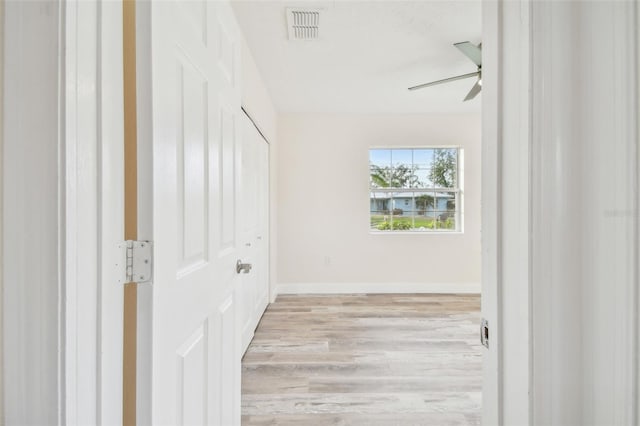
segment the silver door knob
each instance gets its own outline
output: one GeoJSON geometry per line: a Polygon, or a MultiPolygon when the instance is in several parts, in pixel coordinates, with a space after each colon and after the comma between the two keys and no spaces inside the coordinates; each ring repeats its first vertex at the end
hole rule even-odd
{"type": "Polygon", "coordinates": [[[236,266],[236,270],[237,274],[244,273],[246,273],[245,274],[250,272],[252,268],[252,264],[248,263],[242,263],[242,261],[241,260],[237,260],[236,266]]]}

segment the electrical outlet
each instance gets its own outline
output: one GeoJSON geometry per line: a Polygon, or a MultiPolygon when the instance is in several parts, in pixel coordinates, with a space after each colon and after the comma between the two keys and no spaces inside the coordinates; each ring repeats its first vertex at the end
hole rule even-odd
{"type": "Polygon", "coordinates": [[[331,264],[331,257],[329,256],[325,256],[324,259],[324,265],[326,266],[330,266],[331,264]]]}

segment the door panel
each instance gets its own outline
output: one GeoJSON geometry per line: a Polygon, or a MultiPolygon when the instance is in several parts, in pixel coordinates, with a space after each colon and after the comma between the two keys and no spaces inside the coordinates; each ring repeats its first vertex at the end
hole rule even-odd
{"type": "Polygon", "coordinates": [[[236,83],[236,76],[237,72],[235,68],[237,55],[237,48],[235,38],[230,34],[229,23],[226,14],[221,14],[217,17],[216,24],[216,30],[218,37],[218,66],[225,81],[224,83],[230,87],[235,87],[236,83]]]}
{"type": "Polygon", "coordinates": [[[257,165],[257,147],[254,135],[255,130],[249,119],[245,115],[242,119],[242,145],[241,168],[241,216],[242,220],[241,227],[241,239],[243,246],[243,261],[252,265],[252,270],[248,273],[242,275],[240,286],[240,321],[242,332],[241,351],[244,352],[252,339],[254,330],[254,310],[256,303],[259,268],[259,253],[256,246],[256,241],[258,221],[257,200],[258,196],[257,185],[258,174],[257,165]]]}
{"type": "Polygon", "coordinates": [[[269,213],[270,205],[270,193],[269,188],[270,184],[269,151],[269,145],[264,139],[260,138],[258,153],[258,168],[259,172],[258,185],[258,219],[259,223],[258,228],[257,245],[261,254],[259,263],[260,267],[258,271],[258,285],[257,302],[255,310],[255,326],[257,326],[259,320],[267,307],[269,299],[269,290],[270,270],[269,266],[270,258],[269,243],[270,245],[269,235],[270,217],[269,213]]]}
{"type": "Polygon", "coordinates": [[[181,424],[190,425],[198,425],[205,424],[207,411],[206,386],[206,376],[201,373],[207,370],[208,364],[207,329],[206,325],[200,325],[177,352],[178,370],[178,418],[182,420],[181,424]]]}
{"type": "Polygon", "coordinates": [[[178,121],[177,156],[177,185],[178,243],[179,277],[208,261],[208,245],[206,240],[208,233],[209,222],[207,201],[209,192],[208,177],[208,150],[207,137],[209,126],[206,110],[208,85],[202,73],[185,58],[179,63],[177,88],[178,92],[178,121]]]}
{"type": "Polygon", "coordinates": [[[210,414],[208,418],[208,424],[215,425],[240,425],[240,393],[236,388],[240,382],[239,355],[237,348],[236,305],[233,294],[220,304],[209,320],[212,327],[212,338],[209,347],[212,355],[211,359],[212,365],[210,369],[209,382],[211,389],[211,395],[209,399],[210,414]]]}
{"type": "Polygon", "coordinates": [[[236,186],[235,171],[237,146],[236,145],[235,118],[233,113],[223,107],[220,110],[220,138],[219,155],[220,187],[221,192],[218,204],[220,210],[219,225],[219,229],[221,237],[219,255],[223,256],[225,250],[234,249],[236,245],[236,186]]]}
{"type": "Polygon", "coordinates": [[[240,423],[240,328],[237,323],[237,293],[240,280],[234,265],[242,253],[238,238],[242,218],[238,217],[240,157],[242,147],[239,138],[240,91],[238,86],[239,35],[229,4],[222,2],[189,2],[163,1],[151,3],[141,10],[149,14],[142,22],[146,22],[151,51],[147,75],[138,75],[138,81],[151,79],[150,98],[141,100],[149,117],[151,167],[149,175],[139,177],[141,186],[148,184],[152,195],[149,217],[143,219],[152,222],[154,249],[154,278],[151,290],[151,311],[147,320],[151,325],[150,336],[141,336],[140,344],[150,346],[151,360],[139,360],[151,364],[150,383],[140,385],[139,393],[151,392],[149,411],[139,416],[140,424],[219,425],[236,425],[240,423]]]}

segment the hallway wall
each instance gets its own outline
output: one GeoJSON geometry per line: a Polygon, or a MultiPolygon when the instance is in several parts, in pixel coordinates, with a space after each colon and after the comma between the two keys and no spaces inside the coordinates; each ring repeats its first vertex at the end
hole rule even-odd
{"type": "Polygon", "coordinates": [[[637,94],[639,79],[636,57],[640,43],[638,39],[637,2],[533,2],[533,87],[532,166],[531,291],[533,315],[533,424],[564,425],[638,424],[638,344],[637,339],[638,299],[638,103],[637,94]]]}
{"type": "Polygon", "coordinates": [[[243,38],[241,63],[242,73],[242,106],[249,114],[267,139],[271,144],[275,143],[277,135],[277,114],[269,93],[266,87],[254,60],[251,52],[245,40],[243,38]]]}
{"type": "Polygon", "coordinates": [[[60,60],[59,49],[60,10],[54,2],[12,2],[4,2],[6,16],[4,77],[11,82],[3,93],[6,104],[12,106],[4,111],[4,129],[3,158],[12,160],[3,162],[3,198],[12,202],[3,204],[4,233],[3,238],[3,324],[12,324],[3,330],[3,340],[11,350],[4,353],[3,378],[6,388],[13,390],[4,395],[4,421],[8,424],[57,424],[63,417],[61,393],[63,378],[59,377],[63,344],[60,309],[62,278],[60,228],[60,166],[57,160],[60,148],[59,97],[60,60]]]}
{"type": "MultiPolygon", "coordinates": [[[[4,114],[4,26],[4,2],[0,2],[0,170],[2,167],[3,162],[4,130],[3,122],[4,114]]],[[[3,367],[4,363],[3,354],[4,350],[3,341],[3,318],[0,314],[0,425],[3,421],[4,417],[4,388],[3,367]]],[[[3,186],[2,173],[0,173],[0,242],[3,238],[3,186]]],[[[3,306],[3,259],[2,244],[0,244],[0,306],[3,306]]]]}
{"type": "Polygon", "coordinates": [[[278,284],[292,290],[346,289],[349,285],[349,291],[372,288],[393,290],[393,283],[418,291],[479,291],[480,271],[480,113],[472,114],[394,115],[350,115],[282,114],[279,121],[278,224],[279,233],[278,252],[278,284]],[[369,230],[369,171],[368,148],[373,147],[417,147],[431,145],[449,145],[464,148],[464,234],[372,234],[369,230]]]}

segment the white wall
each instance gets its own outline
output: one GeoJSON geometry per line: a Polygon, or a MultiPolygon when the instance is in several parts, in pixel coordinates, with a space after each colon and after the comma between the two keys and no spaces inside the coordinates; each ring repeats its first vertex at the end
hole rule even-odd
{"type": "Polygon", "coordinates": [[[61,367],[62,330],[60,314],[62,272],[59,262],[62,246],[59,233],[59,203],[61,167],[58,163],[59,146],[59,49],[59,7],[53,2],[13,2],[5,2],[6,16],[4,78],[10,83],[5,86],[4,98],[3,193],[4,198],[3,213],[3,275],[4,291],[3,310],[4,342],[11,350],[4,353],[3,376],[6,388],[12,390],[4,394],[5,420],[6,424],[57,424],[62,422],[61,392],[62,380],[58,375],[61,367]]]}
{"type": "Polygon", "coordinates": [[[638,4],[630,2],[533,2],[533,53],[532,200],[533,212],[532,234],[533,384],[533,424],[562,425],[566,424],[599,425],[638,424],[637,392],[638,348],[637,344],[638,292],[638,141],[637,126],[639,119],[637,93],[639,75],[635,56],[638,50],[638,22],[634,20],[638,4]]]}
{"type": "Polygon", "coordinates": [[[246,41],[243,38],[242,51],[242,106],[249,114],[258,126],[264,135],[271,144],[275,143],[277,136],[277,112],[273,104],[269,93],[263,81],[246,41]]]}
{"type": "Polygon", "coordinates": [[[426,291],[438,288],[453,291],[473,287],[479,291],[480,271],[480,114],[388,115],[349,115],[283,114],[279,119],[278,188],[278,284],[283,288],[300,290],[311,284],[346,284],[364,285],[373,284],[379,290],[392,289],[393,283],[414,284],[426,291]],[[369,232],[369,147],[414,147],[445,144],[464,148],[464,191],[465,217],[463,234],[375,235],[369,232]]]}
{"type": "MultiPolygon", "coordinates": [[[[3,118],[4,116],[4,93],[3,89],[4,85],[4,1],[0,5],[0,164],[2,164],[2,149],[4,142],[3,118]]],[[[0,424],[3,424],[4,414],[3,406],[4,398],[3,392],[4,388],[3,369],[3,353],[4,349],[3,342],[3,330],[2,315],[0,315],[0,424]]],[[[2,250],[2,246],[0,243],[0,306],[2,306],[3,300],[3,272],[2,265],[3,259],[2,250]]],[[[0,241],[2,241],[3,209],[2,204],[3,200],[2,189],[2,173],[0,173],[0,241]]]]}
{"type": "MultiPolygon", "coordinates": [[[[636,365],[640,363],[640,311],[640,290],[636,289],[636,321],[635,325],[636,329],[636,365]]],[[[640,415],[640,388],[640,368],[636,366],[636,398],[635,402],[636,410],[636,420],[640,415]]],[[[640,29],[636,28],[636,39],[635,43],[636,53],[636,70],[640,72],[640,29]]],[[[636,122],[636,138],[640,145],[640,118],[636,122]]],[[[640,81],[636,81],[636,99],[640,99],[640,81]]],[[[636,7],[636,23],[640,23],[640,7],[636,7]]],[[[635,254],[636,260],[636,264],[640,264],[640,249],[635,254]]],[[[636,153],[637,164],[640,165],[640,148],[636,153]]],[[[637,173],[637,179],[636,188],[640,188],[640,173],[637,173]]],[[[637,198],[640,204],[640,194],[636,194],[637,198]]],[[[640,108],[640,105],[636,104],[636,108],[640,108]]],[[[636,237],[640,240],[640,235],[636,237]]]]}

